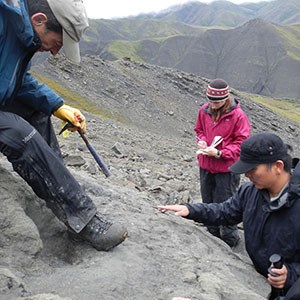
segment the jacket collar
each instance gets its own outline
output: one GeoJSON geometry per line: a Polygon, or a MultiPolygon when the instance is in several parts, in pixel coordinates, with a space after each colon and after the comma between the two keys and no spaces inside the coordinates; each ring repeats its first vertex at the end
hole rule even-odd
{"type": "MultiPolygon", "coordinates": [[[[236,98],[232,98],[230,109],[231,110],[224,115],[226,115],[230,114],[233,110],[240,106],[239,102],[236,98]]],[[[208,102],[204,108],[204,111],[209,114],[211,114],[209,108],[209,104],[208,102]]]]}
{"type": "Polygon", "coordinates": [[[37,42],[36,39],[37,37],[35,33],[27,10],[27,6],[24,0],[0,0],[0,6],[4,8],[4,13],[10,21],[8,26],[13,26],[15,33],[22,44],[26,47],[30,47],[37,42]]]}
{"type": "MultiPolygon", "coordinates": [[[[300,164],[298,163],[292,170],[292,175],[290,181],[283,189],[280,194],[275,200],[271,201],[267,192],[268,191],[263,191],[263,196],[265,200],[264,203],[263,207],[265,211],[274,211],[278,210],[283,207],[291,207],[296,200],[300,201],[300,164]]],[[[294,161],[296,161],[295,158],[294,161]]]]}
{"type": "Polygon", "coordinates": [[[293,170],[292,171],[292,175],[289,186],[289,192],[291,196],[291,197],[295,197],[299,198],[300,196],[300,164],[297,159],[293,159],[293,161],[297,163],[293,170]]]}

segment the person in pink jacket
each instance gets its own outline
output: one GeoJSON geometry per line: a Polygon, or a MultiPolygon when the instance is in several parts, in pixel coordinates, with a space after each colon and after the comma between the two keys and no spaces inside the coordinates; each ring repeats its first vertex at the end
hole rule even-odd
{"type": "MultiPolygon", "coordinates": [[[[194,130],[195,129],[198,148],[197,154],[200,170],[200,190],[203,203],[219,203],[223,202],[235,193],[240,183],[240,175],[232,173],[227,169],[239,159],[241,143],[250,136],[251,126],[246,114],[241,108],[238,100],[232,97],[229,92],[229,85],[222,79],[215,79],[207,87],[206,94],[208,102],[200,108],[194,130]]],[[[219,237],[231,247],[237,246],[239,240],[239,236],[237,226],[207,226],[208,231],[215,236],[219,237]]]]}

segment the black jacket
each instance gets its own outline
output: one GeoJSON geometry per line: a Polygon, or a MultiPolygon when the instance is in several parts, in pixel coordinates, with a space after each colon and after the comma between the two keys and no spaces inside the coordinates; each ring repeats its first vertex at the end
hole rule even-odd
{"type": "Polygon", "coordinates": [[[231,225],[243,222],[246,249],[257,271],[267,278],[270,256],[275,253],[279,254],[284,258],[285,264],[288,270],[288,276],[285,288],[285,292],[289,289],[294,282],[300,277],[300,164],[298,164],[293,174],[289,184],[282,193],[280,198],[274,202],[270,202],[267,192],[264,190],[259,190],[251,183],[247,183],[241,186],[236,194],[223,203],[217,204],[202,204],[187,205],[189,209],[190,213],[186,218],[209,225],[231,225]]]}

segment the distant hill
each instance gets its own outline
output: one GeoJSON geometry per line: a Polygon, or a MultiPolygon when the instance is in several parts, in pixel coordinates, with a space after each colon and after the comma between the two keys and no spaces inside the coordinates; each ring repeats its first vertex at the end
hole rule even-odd
{"type": "Polygon", "coordinates": [[[132,19],[128,19],[106,20],[102,19],[96,20],[90,20],[90,28],[86,31],[82,42],[81,43],[81,50],[83,54],[102,54],[106,47],[113,41],[128,41],[133,42],[148,39],[163,40],[169,37],[181,35],[188,36],[197,36],[207,30],[198,26],[193,26],[175,21],[163,21],[148,19],[132,19]]]}
{"type": "Polygon", "coordinates": [[[300,87],[297,83],[300,76],[300,24],[292,26],[280,26],[258,19],[249,22],[240,27],[229,30],[208,30],[198,37],[184,37],[180,36],[170,38],[161,43],[156,54],[152,56],[151,60],[149,56],[143,56],[144,52],[140,51],[143,59],[152,63],[174,68],[203,76],[207,78],[215,78],[220,77],[226,79],[230,85],[240,90],[263,95],[271,95],[275,97],[290,97],[300,99],[300,87]]]}
{"type": "Polygon", "coordinates": [[[139,18],[148,18],[166,21],[179,21],[188,24],[192,25],[209,26],[218,26],[235,27],[240,25],[250,19],[258,17],[257,16],[256,12],[259,6],[264,6],[265,4],[258,6],[249,7],[241,5],[237,5],[230,2],[224,1],[219,1],[213,2],[209,4],[193,1],[186,4],[174,6],[160,13],[156,14],[145,14],[136,17],[139,18]]]}
{"type": "Polygon", "coordinates": [[[90,29],[86,32],[85,39],[81,45],[82,53],[87,54],[98,55],[109,60],[113,60],[124,57],[129,57],[134,60],[177,69],[196,74],[208,78],[222,77],[233,87],[240,90],[258,94],[300,99],[300,88],[298,81],[300,74],[300,23],[291,25],[279,25],[259,19],[254,19],[236,28],[227,29],[204,27],[177,22],[152,20],[132,19],[122,19],[118,20],[92,20],[90,29]]]}
{"type": "Polygon", "coordinates": [[[252,19],[259,18],[281,24],[288,24],[300,22],[300,0],[276,0],[274,1],[264,1],[257,3],[246,3],[238,5],[234,4],[229,1],[215,1],[209,4],[202,3],[197,1],[193,1],[186,4],[174,6],[158,14],[146,14],[138,16],[137,18],[149,18],[153,19],[178,21],[189,24],[204,26],[219,26],[236,27],[252,19]]]}

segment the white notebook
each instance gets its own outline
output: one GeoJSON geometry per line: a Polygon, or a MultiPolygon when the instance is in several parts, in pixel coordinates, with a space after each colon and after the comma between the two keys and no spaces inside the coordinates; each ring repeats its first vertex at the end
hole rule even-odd
{"type": "MultiPolygon", "coordinates": [[[[218,145],[223,141],[223,138],[220,136],[215,136],[210,146],[208,147],[214,147],[214,148],[218,145]]],[[[200,149],[197,151],[197,155],[200,154],[206,155],[205,150],[206,149],[200,149]]]]}

